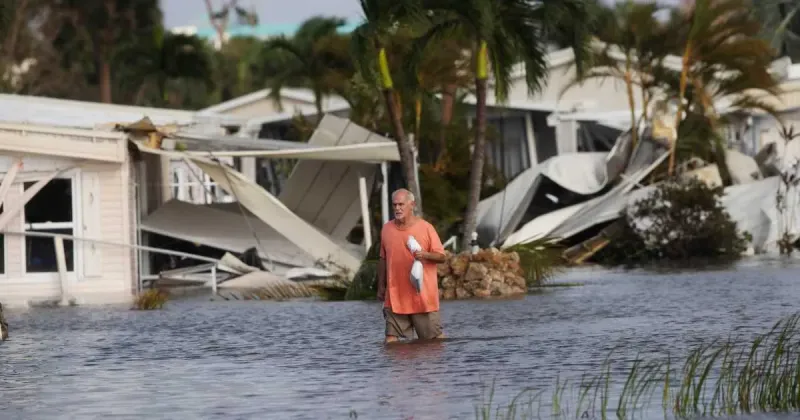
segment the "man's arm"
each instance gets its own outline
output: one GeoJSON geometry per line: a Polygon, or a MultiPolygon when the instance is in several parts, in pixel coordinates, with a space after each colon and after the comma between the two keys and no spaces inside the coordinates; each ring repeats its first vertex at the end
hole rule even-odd
{"type": "Polygon", "coordinates": [[[446,259],[445,251],[439,236],[435,229],[432,225],[428,224],[428,233],[430,246],[429,247],[429,251],[423,251],[421,254],[421,258],[433,263],[438,263],[436,264],[444,263],[446,259]]]}

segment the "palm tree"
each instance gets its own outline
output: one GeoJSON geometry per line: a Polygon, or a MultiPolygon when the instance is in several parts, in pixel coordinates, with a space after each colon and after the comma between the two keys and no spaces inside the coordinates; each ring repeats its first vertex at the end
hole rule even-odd
{"type": "Polygon", "coordinates": [[[101,102],[111,103],[113,99],[113,74],[112,63],[121,46],[140,38],[151,36],[154,28],[161,24],[162,16],[158,2],[154,0],[109,0],[101,1],[53,0],[49,6],[54,17],[62,20],[62,39],[69,39],[73,44],[78,44],[91,51],[95,66],[99,88],[99,98],[101,102]]]}
{"type": "Polygon", "coordinates": [[[753,10],[762,25],[761,37],[770,43],[777,56],[789,56],[793,62],[797,62],[800,58],[800,15],[800,2],[796,0],[761,0],[753,2],[753,10]]]}
{"type": "Polygon", "coordinates": [[[548,40],[558,34],[558,39],[566,39],[574,50],[579,73],[582,72],[584,59],[587,55],[590,29],[588,8],[583,0],[558,0],[542,1],[520,0],[428,0],[423,2],[426,9],[435,12],[437,20],[423,37],[426,41],[454,36],[464,36],[473,41],[472,53],[475,68],[476,108],[476,125],[474,146],[470,172],[470,185],[464,219],[462,247],[466,249],[476,228],[476,213],[482,187],[485,156],[486,116],[486,102],[489,74],[493,75],[495,99],[501,103],[506,100],[512,81],[512,73],[516,63],[521,62],[525,70],[525,81],[530,95],[540,92],[548,75],[546,57],[548,40]]]}
{"type": "Polygon", "coordinates": [[[187,82],[212,88],[212,63],[209,49],[203,40],[195,36],[170,33],[160,26],[155,29],[149,42],[141,41],[121,46],[114,63],[119,63],[119,71],[115,73],[115,84],[119,89],[132,91],[132,103],[162,106],[165,105],[180,106],[183,101],[170,100],[171,85],[182,82],[187,82]]]}
{"type": "Polygon", "coordinates": [[[270,95],[282,109],[280,90],[287,86],[300,86],[309,87],[314,93],[316,109],[319,117],[324,113],[323,98],[341,90],[341,85],[352,76],[353,71],[347,51],[341,47],[346,39],[337,33],[338,28],[346,23],[342,18],[313,17],[304,22],[292,38],[280,37],[266,42],[266,51],[276,50],[286,52],[291,58],[270,81],[270,95]]]}
{"type": "Polygon", "coordinates": [[[677,144],[681,137],[681,124],[684,117],[693,113],[708,119],[711,133],[715,132],[720,119],[715,103],[726,100],[729,109],[760,109],[774,113],[774,109],[762,96],[777,96],[780,92],[779,83],[769,71],[773,55],[773,51],[768,43],[760,37],[761,24],[754,16],[747,0],[697,0],[687,15],[676,16],[685,22],[683,33],[678,35],[683,43],[682,65],[679,76],[665,72],[664,87],[678,103],[675,125],[679,135],[671,147],[668,171],[671,176],[674,172],[677,144]]]}
{"type": "Polygon", "coordinates": [[[677,48],[674,36],[670,36],[673,29],[670,25],[661,23],[656,17],[659,7],[655,2],[640,3],[629,0],[611,8],[600,6],[595,15],[597,24],[595,33],[601,44],[596,45],[591,54],[591,66],[583,77],[576,77],[565,85],[560,94],[590,79],[604,79],[611,78],[621,80],[625,85],[630,113],[631,135],[633,145],[637,144],[639,121],[647,119],[647,109],[656,93],[655,69],[661,68],[670,52],[677,48]],[[637,117],[636,111],[637,93],[637,89],[642,113],[641,119],[637,117]]]}
{"type": "Polygon", "coordinates": [[[413,103],[414,139],[418,147],[422,128],[422,109],[425,103],[439,103],[440,121],[439,143],[430,149],[430,153],[427,157],[430,162],[435,162],[443,157],[443,153],[446,149],[446,131],[452,119],[456,96],[460,89],[468,89],[473,86],[474,78],[473,69],[469,59],[470,41],[462,37],[432,40],[424,40],[419,37],[431,28],[431,22],[426,20],[399,27],[392,35],[386,45],[387,56],[394,63],[404,63],[394,67],[393,72],[399,73],[399,85],[395,87],[401,102],[413,103]],[[434,43],[425,49],[419,48],[419,43],[434,43]],[[436,98],[436,94],[441,94],[441,102],[436,98]]]}
{"type": "Polygon", "coordinates": [[[420,17],[418,2],[413,0],[359,0],[365,21],[352,32],[352,55],[358,66],[361,76],[367,83],[379,85],[382,91],[387,112],[394,131],[394,139],[398,145],[405,182],[416,198],[418,211],[422,213],[422,198],[419,187],[415,167],[415,159],[411,144],[408,140],[403,125],[401,109],[395,94],[395,88],[387,57],[386,45],[389,37],[396,31],[403,21],[418,21],[420,17]]]}

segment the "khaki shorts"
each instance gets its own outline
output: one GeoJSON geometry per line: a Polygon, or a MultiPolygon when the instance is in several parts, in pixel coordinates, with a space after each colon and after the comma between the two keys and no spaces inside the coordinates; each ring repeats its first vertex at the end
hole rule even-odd
{"type": "Polygon", "coordinates": [[[385,331],[385,336],[392,336],[404,339],[412,339],[414,330],[419,339],[433,339],[439,337],[442,333],[442,326],[439,313],[438,311],[426,313],[414,314],[394,314],[389,308],[384,308],[383,311],[386,322],[385,331]]]}

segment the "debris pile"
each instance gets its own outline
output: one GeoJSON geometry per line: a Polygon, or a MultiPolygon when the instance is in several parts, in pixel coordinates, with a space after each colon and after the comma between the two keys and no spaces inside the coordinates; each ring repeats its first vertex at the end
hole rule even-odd
{"type": "Polygon", "coordinates": [[[524,295],[527,291],[526,283],[520,263],[519,256],[516,252],[504,252],[494,248],[489,248],[474,254],[466,252],[455,255],[448,252],[446,262],[438,266],[440,298],[444,300],[475,298],[502,297],[524,295]]]}

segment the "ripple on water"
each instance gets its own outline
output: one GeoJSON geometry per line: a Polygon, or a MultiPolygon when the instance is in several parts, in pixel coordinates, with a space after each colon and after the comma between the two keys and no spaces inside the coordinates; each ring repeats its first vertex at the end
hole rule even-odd
{"type": "Polygon", "coordinates": [[[562,281],[584,283],[582,287],[554,289],[519,300],[500,302],[445,302],[441,309],[448,339],[438,342],[382,346],[383,320],[378,304],[359,302],[328,303],[310,302],[211,302],[192,300],[171,302],[164,311],[138,312],[118,307],[45,309],[8,312],[12,338],[0,347],[0,412],[20,418],[56,417],[245,418],[346,418],[353,409],[363,418],[471,418],[485,386],[495,380],[495,398],[505,402],[526,386],[551,389],[557,377],[576,377],[585,372],[596,373],[610,351],[618,363],[631,362],[638,357],[680,356],[689,347],[713,337],[758,334],[780,318],[794,312],[800,295],[795,266],[769,261],[757,264],[750,261],[728,271],[660,273],[583,270],[567,273],[562,281]]]}

